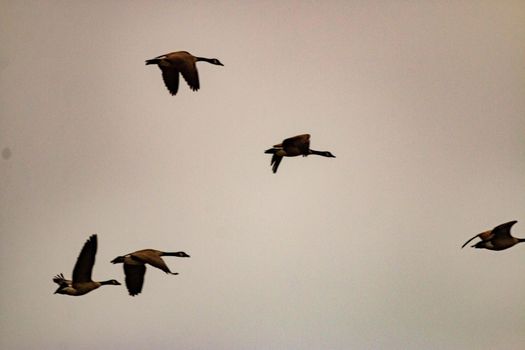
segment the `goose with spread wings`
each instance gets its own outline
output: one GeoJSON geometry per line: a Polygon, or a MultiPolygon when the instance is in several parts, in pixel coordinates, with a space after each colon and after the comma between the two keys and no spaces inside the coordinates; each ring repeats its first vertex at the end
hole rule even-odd
{"type": "Polygon", "coordinates": [[[120,283],[113,279],[105,281],[92,281],[92,272],[95,261],[95,257],[97,250],[97,235],[91,235],[84,245],[78,257],[73,270],[72,280],[66,279],[62,273],[56,275],[52,280],[59,285],[59,286],[55,293],[73,296],[78,296],[86,294],[98,288],[103,285],[120,285],[120,283]]]}
{"type": "Polygon", "coordinates": [[[318,151],[310,149],[310,134],[303,134],[292,137],[286,139],[280,144],[275,145],[271,148],[264,152],[268,154],[273,154],[271,161],[271,164],[273,173],[276,173],[280,163],[283,157],[293,157],[301,155],[304,157],[312,154],[327,157],[336,158],[331,152],[325,151],[318,151]]]}
{"type": "Polygon", "coordinates": [[[479,237],[482,240],[471,246],[471,247],[498,251],[510,248],[518,243],[525,242],[525,239],[513,237],[510,232],[513,225],[518,222],[514,220],[497,226],[491,230],[485,231],[476,235],[465,242],[461,248],[465,247],[466,245],[474,239],[479,237]]]}
{"type": "Polygon", "coordinates": [[[199,90],[200,86],[198,71],[196,65],[197,62],[202,61],[215,65],[224,66],[217,58],[209,58],[194,56],[186,51],[178,51],[156,57],[152,59],[146,60],[146,65],[156,64],[161,69],[164,82],[171,95],[176,95],[179,87],[179,72],[183,77],[193,92],[199,90]]]}
{"type": "Polygon", "coordinates": [[[162,256],[191,257],[184,252],[165,252],[153,249],[144,249],[122,256],[117,257],[111,261],[113,264],[122,263],[124,266],[125,280],[128,291],[132,297],[141,293],[144,282],[144,278],[146,270],[146,263],[161,270],[168,274],[176,275],[179,273],[172,273],[162,258],[162,256]]]}

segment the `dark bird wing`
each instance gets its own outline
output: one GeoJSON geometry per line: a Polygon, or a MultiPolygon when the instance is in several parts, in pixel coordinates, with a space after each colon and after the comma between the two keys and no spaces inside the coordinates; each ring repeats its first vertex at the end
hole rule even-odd
{"type": "Polygon", "coordinates": [[[179,84],[179,74],[178,70],[170,66],[163,66],[159,65],[160,68],[162,72],[162,75],[165,85],[171,94],[172,95],[176,95],[178,90],[179,84]]]}
{"type": "Polygon", "coordinates": [[[310,135],[308,134],[302,134],[304,135],[300,135],[285,139],[282,143],[282,147],[286,150],[288,148],[295,148],[299,149],[302,154],[307,154],[310,146],[310,135]]]}
{"type": "Polygon", "coordinates": [[[194,61],[192,60],[183,60],[181,63],[180,71],[182,75],[191,89],[195,91],[199,90],[200,86],[198,73],[196,65],[194,61]]]}
{"type": "Polygon", "coordinates": [[[273,154],[271,162],[272,168],[273,173],[276,173],[280,163],[283,157],[276,154],[273,154]]]}
{"type": "Polygon", "coordinates": [[[285,139],[282,144],[283,147],[292,146],[298,147],[305,144],[309,146],[310,139],[310,135],[308,134],[302,134],[304,135],[299,135],[285,139]]]}
{"type": "Polygon", "coordinates": [[[124,264],[125,281],[128,291],[131,296],[135,296],[141,292],[143,286],[145,273],[146,271],[146,266],[142,264],[135,265],[131,264],[124,264]]]}
{"type": "Polygon", "coordinates": [[[512,226],[518,222],[514,220],[500,225],[496,226],[492,231],[495,236],[502,237],[511,237],[510,231],[512,226]]]}
{"type": "Polygon", "coordinates": [[[478,237],[483,241],[489,241],[494,238],[494,228],[493,230],[489,230],[478,234],[471,238],[466,242],[465,242],[461,248],[465,247],[469,242],[478,237]]]}
{"type": "Polygon", "coordinates": [[[478,234],[474,236],[468,240],[463,244],[461,248],[463,248],[470,242],[474,239],[478,237],[479,236],[481,235],[479,234],[478,234]]]}
{"type": "Polygon", "coordinates": [[[84,282],[91,282],[92,271],[95,261],[95,257],[97,250],[97,235],[92,235],[86,242],[83,247],[78,257],[74,268],[72,277],[73,283],[84,282]]]}

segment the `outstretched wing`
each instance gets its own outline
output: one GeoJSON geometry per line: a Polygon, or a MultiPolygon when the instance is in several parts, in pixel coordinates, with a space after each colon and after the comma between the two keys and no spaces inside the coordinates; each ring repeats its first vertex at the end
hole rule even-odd
{"type": "Polygon", "coordinates": [[[284,148],[291,147],[296,147],[301,149],[305,148],[306,150],[309,148],[310,144],[310,135],[308,134],[301,134],[303,135],[299,135],[289,138],[285,139],[282,143],[282,147],[284,148]]]}
{"type": "Polygon", "coordinates": [[[474,239],[478,237],[480,234],[476,235],[471,238],[464,243],[461,248],[463,248],[470,242],[474,239]]]}
{"type": "Polygon", "coordinates": [[[478,234],[471,238],[466,242],[465,242],[461,248],[465,247],[469,242],[478,237],[483,241],[488,241],[492,239],[494,237],[493,230],[489,230],[478,234]]]}
{"type": "Polygon", "coordinates": [[[497,226],[492,230],[492,232],[495,236],[502,237],[511,237],[510,231],[512,226],[518,222],[514,220],[497,226]]]}
{"type": "Polygon", "coordinates": [[[310,146],[310,134],[304,134],[285,139],[282,143],[282,148],[286,151],[288,155],[293,156],[300,155],[300,154],[304,155],[308,155],[310,146]]]}
{"type": "Polygon", "coordinates": [[[97,250],[97,234],[91,236],[86,242],[83,247],[78,257],[74,268],[72,277],[73,283],[84,282],[91,282],[92,271],[95,261],[95,257],[97,250]]]}
{"type": "Polygon", "coordinates": [[[141,292],[143,286],[145,273],[146,271],[146,266],[142,264],[135,265],[129,264],[124,264],[124,271],[126,276],[125,281],[128,291],[131,296],[135,296],[141,292]]]}

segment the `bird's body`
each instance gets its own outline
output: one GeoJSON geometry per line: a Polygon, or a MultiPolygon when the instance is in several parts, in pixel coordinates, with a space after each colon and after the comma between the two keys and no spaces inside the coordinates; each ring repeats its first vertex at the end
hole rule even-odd
{"type": "Polygon", "coordinates": [[[153,266],[169,274],[177,275],[178,273],[172,273],[162,258],[162,256],[166,256],[189,257],[189,255],[184,252],[165,252],[153,249],[144,249],[115,258],[111,262],[115,264],[118,263],[123,263],[126,280],[126,285],[130,295],[134,296],[140,293],[142,289],[144,281],[144,277],[146,270],[146,264],[153,266]]]}
{"type": "MultiPolygon", "coordinates": [[[[73,296],[78,296],[86,294],[96,289],[105,284],[118,285],[112,281],[114,280],[100,282],[96,281],[79,282],[75,283],[71,280],[66,280],[62,273],[54,277],[53,280],[55,283],[59,284],[59,286],[55,293],[68,295],[73,296]]],[[[117,284],[120,285],[120,283],[117,284]]]]}
{"type": "Polygon", "coordinates": [[[310,134],[302,134],[286,139],[280,144],[275,145],[271,148],[264,152],[268,154],[273,154],[271,162],[272,169],[275,174],[283,157],[307,156],[311,154],[318,155],[326,157],[336,157],[328,151],[318,151],[310,149],[310,134]]]}
{"type": "Polygon", "coordinates": [[[525,239],[513,237],[510,233],[511,227],[518,222],[516,221],[511,221],[506,223],[499,225],[492,229],[478,234],[471,238],[463,244],[462,248],[466,246],[469,242],[478,237],[482,240],[471,246],[471,247],[498,251],[507,249],[521,242],[525,242],[525,239]]]}
{"type": "Polygon", "coordinates": [[[72,276],[72,280],[66,280],[62,273],[57,275],[52,280],[59,285],[55,293],[73,296],[78,296],[86,294],[98,288],[103,285],[121,285],[118,281],[114,280],[100,281],[93,281],[91,276],[97,249],[97,235],[92,235],[85,243],[77,259],[72,276]]]}
{"type": "Polygon", "coordinates": [[[179,73],[183,76],[189,86],[193,91],[197,91],[200,87],[199,77],[196,65],[197,61],[202,61],[217,65],[224,66],[219,60],[214,58],[212,59],[194,56],[186,51],[178,51],[156,57],[146,61],[146,65],[155,64],[161,69],[164,82],[171,95],[177,95],[179,84],[179,73]]]}

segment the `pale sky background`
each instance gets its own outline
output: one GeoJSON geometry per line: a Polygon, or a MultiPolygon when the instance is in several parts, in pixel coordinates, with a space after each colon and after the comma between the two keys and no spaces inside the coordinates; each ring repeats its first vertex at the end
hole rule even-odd
{"type": "Polygon", "coordinates": [[[515,218],[514,236],[525,237],[525,3],[521,1],[360,1],[2,1],[0,8],[0,270],[1,276],[0,349],[523,349],[525,342],[525,243],[502,252],[459,248],[469,237],[515,218]],[[83,243],[96,232],[100,240],[93,278],[100,280],[114,278],[124,283],[122,266],[108,263],[116,256],[143,248],[188,252],[190,259],[165,258],[177,277],[149,268],[142,295],[131,298],[124,287],[106,286],[80,298],[54,294],[53,275],[62,272],[69,277],[83,243]],[[179,49],[223,61],[224,67],[198,63],[202,89],[195,94],[183,81],[175,98],[165,89],[158,67],[144,65],[144,60],[179,49]],[[284,159],[277,174],[272,174],[266,149],[284,138],[310,132],[312,149],[332,151],[338,158],[302,157],[284,159]]]}

